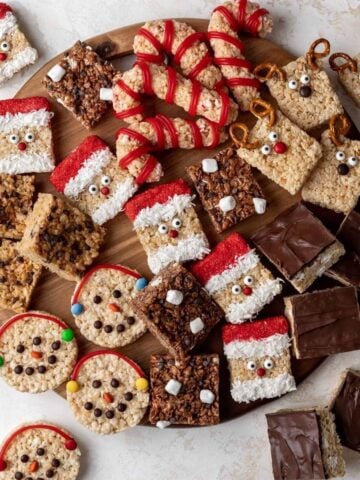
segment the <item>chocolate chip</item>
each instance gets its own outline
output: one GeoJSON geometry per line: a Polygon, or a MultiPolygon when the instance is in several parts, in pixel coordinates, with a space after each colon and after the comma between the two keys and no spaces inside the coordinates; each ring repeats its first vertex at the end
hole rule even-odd
{"type": "Polygon", "coordinates": [[[129,325],[133,325],[135,322],[135,318],[131,316],[127,318],[127,322],[129,325]]]}
{"type": "Polygon", "coordinates": [[[57,350],[59,350],[61,346],[61,342],[60,341],[56,341],[52,343],[51,348],[56,351],[57,350]]]}
{"type": "Polygon", "coordinates": [[[49,478],[53,478],[54,476],[54,471],[50,469],[46,471],[46,477],[49,478]]]}
{"type": "Polygon", "coordinates": [[[95,321],[93,325],[95,329],[101,329],[103,325],[104,324],[100,321],[99,320],[95,321]]]}
{"type": "Polygon", "coordinates": [[[93,388],[97,388],[96,389],[101,387],[102,384],[100,380],[94,380],[92,383],[93,388]]]}
{"type": "Polygon", "coordinates": [[[23,367],[21,365],[17,365],[14,369],[14,372],[17,374],[22,374],[23,372],[23,367]]]}
{"type": "Polygon", "coordinates": [[[95,295],[93,299],[93,302],[96,304],[100,304],[102,300],[102,299],[99,295],[95,295]]]}
{"type": "Polygon", "coordinates": [[[104,331],[107,333],[111,333],[113,331],[113,327],[111,325],[107,325],[104,327],[104,331]]]}
{"type": "Polygon", "coordinates": [[[48,358],[48,363],[51,364],[55,364],[57,361],[57,357],[54,355],[50,355],[48,358]]]}
{"type": "Polygon", "coordinates": [[[15,475],[15,479],[18,480],[22,480],[24,477],[22,473],[20,472],[16,472],[15,475]]]}
{"type": "Polygon", "coordinates": [[[57,459],[53,459],[52,462],[52,467],[57,468],[60,466],[61,462],[57,459]]]}
{"type": "Polygon", "coordinates": [[[33,340],[33,345],[36,345],[37,346],[41,344],[41,337],[34,337],[33,340]]]}
{"type": "Polygon", "coordinates": [[[123,403],[119,403],[117,407],[118,411],[123,412],[126,410],[127,406],[127,405],[123,403]]]}
{"type": "Polygon", "coordinates": [[[34,368],[31,367],[27,367],[25,370],[26,375],[30,376],[34,374],[34,368]]]}
{"type": "Polygon", "coordinates": [[[20,344],[20,345],[17,346],[16,351],[19,353],[23,353],[25,349],[25,348],[24,346],[20,344]]]}
{"type": "Polygon", "coordinates": [[[114,418],[114,412],[113,410],[109,410],[108,412],[107,410],[105,414],[106,418],[110,419],[114,418]]]}
{"type": "Polygon", "coordinates": [[[312,89],[308,86],[302,86],[299,91],[300,95],[300,96],[305,98],[310,97],[312,93],[312,89]]]}
{"type": "Polygon", "coordinates": [[[120,298],[121,296],[122,295],[120,290],[114,290],[113,293],[113,297],[116,298],[120,298]]]}
{"type": "Polygon", "coordinates": [[[46,372],[46,367],[42,365],[41,364],[38,368],[38,372],[41,374],[47,373],[46,372]]]}
{"type": "Polygon", "coordinates": [[[337,169],[339,174],[343,176],[348,174],[349,172],[349,168],[347,164],[341,163],[343,164],[338,165],[337,169]]]}
{"type": "Polygon", "coordinates": [[[84,404],[84,408],[89,411],[93,409],[93,404],[91,402],[87,402],[84,404]]]}
{"type": "Polygon", "coordinates": [[[125,326],[121,324],[120,323],[117,327],[117,331],[118,333],[122,333],[125,329],[125,326]]]}
{"type": "Polygon", "coordinates": [[[133,394],[130,392],[126,392],[124,396],[125,400],[127,401],[131,401],[133,398],[133,394]]]}
{"type": "Polygon", "coordinates": [[[114,388],[118,388],[120,384],[120,382],[116,379],[112,379],[111,382],[111,386],[114,388]]]}
{"type": "Polygon", "coordinates": [[[38,456],[42,456],[46,453],[45,452],[44,448],[40,448],[42,447],[38,448],[36,452],[38,456]]]}
{"type": "Polygon", "coordinates": [[[22,463],[27,463],[29,460],[29,456],[25,454],[21,456],[20,459],[22,463]]]}
{"type": "Polygon", "coordinates": [[[99,416],[100,418],[102,414],[102,410],[98,408],[97,407],[94,411],[94,416],[98,418],[99,416]]]}

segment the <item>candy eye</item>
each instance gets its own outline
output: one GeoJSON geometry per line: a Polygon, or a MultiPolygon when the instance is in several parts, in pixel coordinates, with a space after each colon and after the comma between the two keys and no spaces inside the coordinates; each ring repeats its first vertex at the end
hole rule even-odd
{"type": "Polygon", "coordinates": [[[168,230],[168,228],[166,224],[160,224],[158,228],[158,232],[161,234],[166,234],[168,230]]]}
{"type": "Polygon", "coordinates": [[[240,294],[241,290],[241,287],[238,285],[233,285],[232,288],[232,293],[238,295],[236,294],[240,294]]]}
{"type": "Polygon", "coordinates": [[[94,380],[92,383],[93,388],[97,389],[101,387],[102,384],[100,380],[94,380]]]}
{"type": "Polygon", "coordinates": [[[249,361],[247,364],[247,369],[253,371],[256,369],[256,363],[253,361],[249,361]]]}
{"type": "Polygon", "coordinates": [[[172,222],[172,226],[177,229],[181,227],[182,223],[180,219],[179,218],[175,218],[172,222]]]}
{"type": "Polygon", "coordinates": [[[265,360],[264,363],[264,367],[267,369],[272,369],[273,367],[273,361],[269,358],[265,360]]]}
{"type": "Polygon", "coordinates": [[[91,185],[90,185],[88,190],[91,195],[94,195],[98,193],[98,189],[97,185],[93,184],[91,185]]]}
{"type": "Polygon", "coordinates": [[[19,141],[19,136],[15,134],[13,134],[9,136],[9,141],[14,144],[17,144],[19,141]]]}
{"type": "Polygon", "coordinates": [[[272,141],[276,141],[278,138],[278,134],[276,132],[272,131],[271,133],[270,131],[269,138],[272,141]]]}
{"type": "Polygon", "coordinates": [[[307,74],[303,74],[300,79],[300,81],[302,84],[307,85],[309,84],[311,79],[309,75],[307,74]]]}
{"type": "Polygon", "coordinates": [[[108,186],[111,182],[111,178],[108,176],[103,176],[101,179],[101,184],[104,186],[108,186]]]}
{"type": "Polygon", "coordinates": [[[269,155],[271,152],[271,148],[270,146],[265,144],[261,148],[261,152],[265,155],[269,155]]]}
{"type": "Polygon", "coordinates": [[[336,159],[339,161],[344,161],[345,159],[345,153],[342,151],[337,151],[336,154],[336,159]]]}
{"type": "Polygon", "coordinates": [[[245,285],[249,286],[253,284],[253,277],[251,276],[246,276],[244,279],[244,281],[245,285]]]}
{"type": "Polygon", "coordinates": [[[352,156],[350,157],[349,157],[347,162],[349,166],[354,167],[356,166],[358,162],[358,158],[356,156],[352,156]]]}
{"type": "Polygon", "coordinates": [[[298,85],[296,80],[290,80],[288,83],[288,87],[293,90],[295,90],[296,89],[298,85]]]}
{"type": "Polygon", "coordinates": [[[33,142],[35,138],[35,135],[31,132],[27,132],[29,133],[26,133],[25,137],[25,141],[29,143],[33,142]]]}
{"type": "Polygon", "coordinates": [[[1,47],[0,45],[2,51],[7,52],[10,50],[10,44],[7,42],[5,41],[1,43],[1,47]]]}

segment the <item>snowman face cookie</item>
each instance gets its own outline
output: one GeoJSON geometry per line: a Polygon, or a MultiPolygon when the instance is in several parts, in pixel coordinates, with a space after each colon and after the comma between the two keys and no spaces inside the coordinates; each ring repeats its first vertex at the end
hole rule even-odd
{"type": "Polygon", "coordinates": [[[67,385],[67,399],[77,420],[92,431],[101,434],[107,434],[116,433],[138,424],[144,416],[149,402],[148,383],[141,369],[132,361],[119,353],[109,350],[101,350],[87,355],[80,360],[74,370],[71,379],[67,385]]]}
{"type": "Polygon", "coordinates": [[[0,329],[0,376],[11,386],[22,392],[38,393],[57,388],[68,378],[76,362],[78,350],[73,331],[60,319],[44,312],[29,311],[23,314],[16,315],[8,320],[0,329]]]}
{"type": "Polygon", "coordinates": [[[80,465],[80,452],[74,439],[65,431],[53,425],[44,423],[37,423],[23,426],[19,428],[8,437],[3,444],[0,450],[0,480],[22,480],[54,478],[64,480],[75,480],[78,476],[80,465]]]}
{"type": "Polygon", "coordinates": [[[141,289],[145,287],[147,283],[146,279],[142,277],[135,271],[120,265],[102,264],[90,270],[78,284],[72,298],[71,311],[75,318],[76,325],[87,339],[98,345],[112,348],[126,345],[135,341],[146,331],[145,323],[138,318],[131,305],[131,301],[141,289]]]}

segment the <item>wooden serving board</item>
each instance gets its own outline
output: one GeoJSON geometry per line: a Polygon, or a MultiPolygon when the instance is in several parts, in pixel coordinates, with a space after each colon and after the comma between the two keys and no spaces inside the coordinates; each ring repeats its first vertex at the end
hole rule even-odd
{"type": "MultiPolygon", "coordinates": [[[[151,277],[143,250],[132,228],[132,224],[123,213],[106,225],[108,232],[103,250],[97,262],[106,262],[121,263],[136,269],[146,276],[151,277]]],[[[49,311],[63,318],[75,329],[80,346],[81,354],[99,348],[84,339],[76,329],[70,311],[70,300],[75,284],[64,280],[53,274],[45,272],[34,294],[31,305],[32,309],[49,311]]],[[[212,245],[226,237],[232,231],[238,231],[247,236],[261,225],[270,221],[282,211],[299,200],[299,196],[292,196],[256,171],[256,175],[269,203],[269,207],[264,215],[251,218],[221,235],[216,234],[206,213],[198,207],[198,212],[207,235],[212,245]]],[[[56,159],[60,161],[90,133],[66,110],[55,102],[51,101],[55,115],[53,126],[56,159]]],[[[134,36],[141,24],[121,28],[95,37],[88,41],[98,52],[109,59],[114,59],[132,54],[132,45],[134,36]]],[[[166,173],[161,182],[165,182],[181,177],[187,178],[184,167],[212,155],[225,146],[223,145],[214,150],[173,150],[159,154],[166,173]]],[[[247,37],[242,39],[246,45],[247,57],[255,64],[266,61],[275,62],[281,66],[294,59],[292,55],[268,40],[247,37]]],[[[223,421],[239,416],[265,402],[257,402],[249,404],[238,404],[232,401],[229,392],[229,380],[225,360],[222,356],[221,397],[221,416],[223,421]]],[[[163,352],[163,348],[151,334],[147,333],[134,344],[121,348],[121,352],[135,360],[147,371],[150,354],[163,352]]],[[[21,97],[46,94],[41,82],[50,67],[58,61],[59,55],[43,67],[20,89],[16,96],[21,97]]],[[[110,108],[108,113],[91,133],[98,135],[114,147],[116,130],[124,124],[115,118],[110,108]]],[[[299,361],[293,359],[293,371],[298,383],[306,377],[321,363],[322,359],[299,361]]],[[[149,115],[159,112],[174,116],[186,116],[182,110],[151,98],[146,101],[149,115]]],[[[210,335],[204,345],[200,347],[200,352],[216,352],[222,355],[221,331],[219,325],[210,335]]],[[[283,313],[282,298],[278,298],[262,312],[261,317],[283,313]]],[[[47,174],[37,175],[37,191],[54,192],[47,174]]],[[[207,27],[207,20],[183,19],[198,31],[205,31],[207,27]]],[[[251,115],[240,113],[241,120],[251,125],[255,122],[251,115]]],[[[330,215],[327,218],[334,228],[341,219],[330,215]]],[[[3,311],[0,315],[0,321],[7,319],[13,312],[3,311]]],[[[329,285],[329,281],[320,280],[316,286],[329,285]]],[[[285,289],[285,294],[295,292],[288,285],[285,289]]],[[[64,385],[58,392],[64,396],[64,385]]]]}

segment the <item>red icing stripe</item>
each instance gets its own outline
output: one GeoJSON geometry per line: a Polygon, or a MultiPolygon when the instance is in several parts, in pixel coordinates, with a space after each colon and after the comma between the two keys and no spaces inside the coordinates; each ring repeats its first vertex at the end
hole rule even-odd
{"type": "Polygon", "coordinates": [[[212,142],[208,147],[211,148],[213,148],[220,144],[220,132],[217,124],[216,123],[208,121],[209,125],[212,132],[213,141],[212,142]]]}
{"type": "Polygon", "coordinates": [[[231,66],[248,69],[248,70],[252,71],[253,67],[252,63],[249,61],[245,59],[240,58],[224,57],[217,57],[219,58],[214,58],[214,62],[216,65],[223,66],[231,66]]]}
{"type": "Polygon", "coordinates": [[[136,92],[127,85],[122,79],[118,79],[116,83],[119,88],[120,88],[128,95],[133,99],[137,101],[140,101],[141,99],[141,95],[137,92],[136,92]]]}
{"type": "Polygon", "coordinates": [[[138,30],[137,35],[140,35],[147,39],[158,52],[161,52],[163,49],[161,42],[148,30],[143,27],[138,30]]]}
{"type": "Polygon", "coordinates": [[[192,89],[190,103],[189,107],[188,112],[190,115],[195,116],[197,113],[198,104],[200,99],[200,97],[202,90],[200,83],[195,80],[192,80],[192,89]]]}
{"type": "Polygon", "coordinates": [[[137,140],[139,143],[148,144],[150,143],[148,139],[143,135],[140,133],[136,131],[126,127],[123,127],[118,130],[116,134],[116,138],[117,138],[121,135],[126,135],[133,139],[137,140]]]}
{"type": "Polygon", "coordinates": [[[243,43],[237,38],[231,36],[223,32],[210,31],[209,33],[208,31],[208,37],[209,39],[222,40],[231,44],[240,50],[241,54],[244,54],[245,50],[245,47],[243,43]]]}
{"type": "Polygon", "coordinates": [[[65,329],[69,328],[66,323],[65,323],[56,317],[50,315],[42,314],[41,314],[31,311],[28,312],[16,315],[12,317],[1,326],[0,331],[0,338],[8,328],[18,321],[25,319],[23,318],[33,317],[42,319],[50,321],[56,324],[62,328],[65,329]]]}
{"type": "Polygon", "coordinates": [[[43,109],[50,111],[50,104],[48,100],[44,97],[37,96],[35,97],[31,97],[19,99],[0,100],[0,115],[4,115],[7,113],[14,115],[18,113],[27,113],[43,109]]]}
{"type": "Polygon", "coordinates": [[[136,54],[136,57],[139,61],[152,63],[159,64],[163,63],[164,58],[163,57],[162,55],[143,53],[140,52],[136,54]]]}
{"type": "Polygon", "coordinates": [[[187,120],[187,122],[189,126],[191,129],[194,141],[194,148],[198,149],[203,147],[203,142],[200,130],[198,126],[195,122],[191,120],[187,120]]]}
{"type": "Polygon", "coordinates": [[[109,150],[108,146],[102,139],[94,135],[93,136],[89,136],[77,147],[59,164],[57,166],[51,174],[50,179],[51,183],[53,184],[57,191],[63,193],[66,185],[70,179],[76,177],[80,169],[92,154],[101,150],[109,150]]]}
{"type": "Polygon", "coordinates": [[[12,8],[8,5],[5,3],[0,3],[0,19],[3,19],[6,15],[8,12],[12,12],[12,8]]]}
{"type": "Polygon", "coordinates": [[[212,57],[208,54],[206,54],[193,68],[188,74],[187,77],[191,79],[196,79],[201,72],[212,63],[212,57]]]}
{"type": "Polygon", "coordinates": [[[177,78],[176,71],[172,68],[168,67],[167,69],[168,81],[168,87],[165,98],[165,102],[170,104],[174,103],[177,84],[177,78]]]}
{"type": "Polygon", "coordinates": [[[164,35],[164,43],[163,41],[165,51],[167,52],[171,52],[174,38],[174,24],[172,20],[166,20],[165,22],[164,35]]]}
{"type": "Polygon", "coordinates": [[[132,221],[135,220],[140,211],[147,207],[151,207],[158,203],[163,204],[167,203],[169,199],[177,195],[191,195],[191,190],[187,183],[182,179],[178,179],[178,180],[152,188],[142,193],[137,195],[127,202],[124,209],[125,213],[132,221]]]}
{"type": "Polygon", "coordinates": [[[222,330],[222,336],[224,344],[228,344],[234,341],[242,341],[261,340],[277,334],[283,335],[288,333],[288,324],[287,319],[283,316],[279,316],[275,317],[270,317],[266,319],[259,320],[252,322],[235,325],[225,325],[222,330]]]}
{"type": "Polygon", "coordinates": [[[130,152],[119,160],[119,165],[123,168],[124,168],[128,167],[130,163],[142,156],[145,155],[151,151],[152,147],[149,145],[144,145],[138,147],[132,151],[130,152]]]}
{"type": "Polygon", "coordinates": [[[175,53],[174,58],[174,62],[178,64],[180,63],[182,57],[188,49],[194,45],[197,41],[204,41],[206,38],[206,34],[202,32],[194,32],[184,39],[183,41],[178,47],[175,53]]]}
{"type": "Polygon", "coordinates": [[[261,84],[256,78],[252,78],[236,77],[237,78],[232,78],[227,80],[227,84],[231,87],[241,86],[252,87],[258,90],[261,88],[261,84]]]}
{"type": "Polygon", "coordinates": [[[219,275],[227,269],[235,265],[238,258],[250,252],[251,248],[245,239],[238,233],[233,233],[215,247],[210,254],[207,255],[204,259],[192,264],[191,271],[204,286],[214,275],[219,275]]]}
{"type": "Polygon", "coordinates": [[[163,126],[168,132],[170,136],[171,143],[171,147],[174,148],[179,148],[178,135],[178,133],[173,123],[172,119],[163,115],[157,115],[156,117],[163,126]]]}
{"type": "Polygon", "coordinates": [[[150,95],[154,95],[154,92],[152,86],[152,77],[148,63],[141,62],[137,62],[136,64],[141,70],[143,77],[143,87],[144,93],[150,95]]]}
{"type": "Polygon", "coordinates": [[[237,21],[229,10],[224,6],[219,6],[214,9],[214,12],[218,12],[224,17],[228,24],[231,29],[235,32],[237,32],[239,26],[237,21]]]}
{"type": "Polygon", "coordinates": [[[140,103],[140,105],[130,108],[122,112],[115,112],[115,116],[117,119],[121,119],[125,118],[139,114],[142,114],[144,111],[145,110],[144,105],[141,105],[140,103]]]}
{"type": "Polygon", "coordinates": [[[256,10],[248,19],[245,26],[245,30],[255,36],[257,35],[261,25],[260,20],[261,17],[266,15],[270,12],[269,11],[263,8],[256,10]]]}
{"type": "Polygon", "coordinates": [[[156,117],[151,117],[147,119],[146,118],[146,122],[150,124],[154,129],[156,137],[156,149],[160,150],[164,150],[166,147],[166,142],[165,133],[162,125],[158,120],[156,117]]]}
{"type": "Polygon", "coordinates": [[[221,127],[222,126],[226,125],[229,114],[230,106],[230,99],[226,93],[222,91],[219,91],[219,94],[221,97],[222,104],[221,109],[220,118],[218,123],[221,127]]]}
{"type": "Polygon", "coordinates": [[[237,17],[238,27],[239,31],[244,31],[246,28],[245,17],[246,19],[246,14],[247,0],[239,0],[238,2],[238,6],[237,17]]]}
{"type": "Polygon", "coordinates": [[[119,271],[124,274],[131,276],[137,279],[141,278],[141,275],[136,272],[121,265],[111,264],[99,264],[88,271],[78,284],[76,287],[71,303],[72,305],[78,302],[81,291],[85,285],[95,272],[99,270],[106,269],[110,269],[119,271]]]}
{"type": "Polygon", "coordinates": [[[150,155],[146,161],[144,166],[137,177],[136,176],[135,182],[139,185],[141,185],[146,182],[146,181],[149,177],[157,165],[158,163],[157,159],[154,156],[150,155]]]}
{"type": "Polygon", "coordinates": [[[133,361],[127,357],[117,352],[112,350],[105,349],[103,350],[99,350],[91,352],[81,358],[75,367],[71,376],[71,380],[76,380],[80,370],[83,364],[87,361],[94,357],[102,355],[113,355],[124,361],[130,365],[136,372],[140,377],[145,377],[145,375],[141,368],[133,361]]]}

